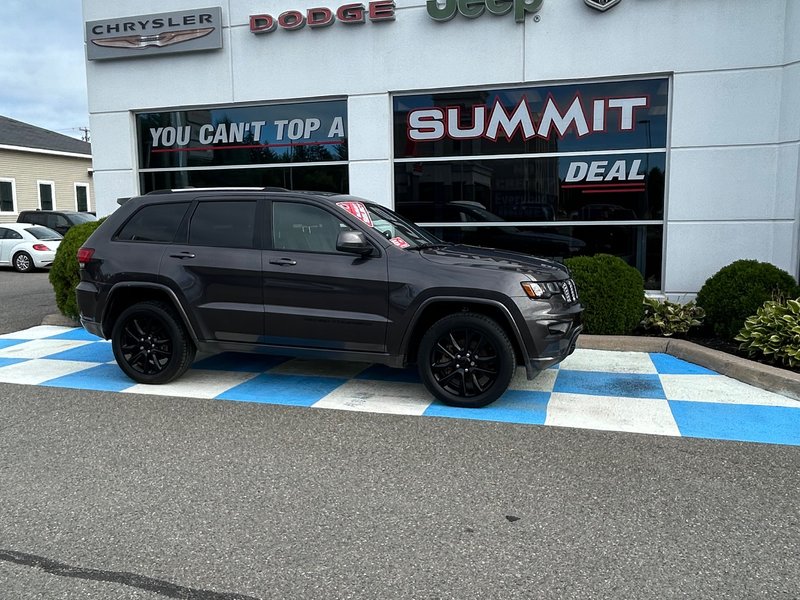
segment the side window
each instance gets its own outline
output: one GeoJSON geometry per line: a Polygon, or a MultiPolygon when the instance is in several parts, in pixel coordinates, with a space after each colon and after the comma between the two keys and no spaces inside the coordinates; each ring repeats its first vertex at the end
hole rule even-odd
{"type": "Polygon", "coordinates": [[[57,215],[51,214],[47,214],[42,216],[42,218],[37,220],[35,224],[41,224],[51,229],[56,229],[59,224],[58,220],[57,215]]]}
{"type": "Polygon", "coordinates": [[[117,234],[115,239],[122,241],[135,241],[168,243],[172,242],[189,204],[188,202],[177,203],[155,204],[143,207],[131,217],[117,234]]]}
{"type": "Polygon", "coordinates": [[[2,240],[6,238],[6,232],[8,231],[6,228],[0,227],[0,240],[2,240]]]}
{"type": "Polygon", "coordinates": [[[55,219],[55,224],[57,227],[68,228],[70,225],[70,223],[65,216],[61,215],[54,215],[55,219]]]}
{"type": "Polygon", "coordinates": [[[207,201],[199,203],[191,219],[189,235],[189,245],[237,248],[255,248],[256,201],[236,200],[228,201],[207,201]]]}
{"type": "Polygon", "coordinates": [[[22,235],[18,232],[13,230],[3,228],[0,232],[0,239],[22,239],[22,235]]]}
{"type": "Polygon", "coordinates": [[[273,238],[273,247],[277,249],[296,250],[318,252],[336,252],[336,242],[340,231],[352,228],[329,212],[313,205],[289,202],[273,202],[272,234],[273,238]]]}

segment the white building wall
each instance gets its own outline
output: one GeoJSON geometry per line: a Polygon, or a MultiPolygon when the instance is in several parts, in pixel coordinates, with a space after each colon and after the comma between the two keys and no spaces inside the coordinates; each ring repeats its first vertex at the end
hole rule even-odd
{"type": "Polygon", "coordinates": [[[261,0],[116,0],[84,0],[84,20],[91,20],[223,5],[224,50],[139,60],[94,61],[87,64],[98,212],[113,211],[116,197],[138,193],[132,110],[333,97],[348,97],[350,192],[392,206],[391,93],[465,87],[503,86],[626,76],[672,74],[673,88],[666,208],[664,291],[672,296],[696,292],[708,276],[737,258],[766,260],[797,275],[800,213],[800,110],[800,3],[796,0],[657,2],[626,0],[603,14],[586,7],[581,0],[546,0],[539,14],[518,25],[511,16],[486,15],[472,20],[458,16],[444,24],[428,18],[424,0],[396,0],[396,22],[355,25],[335,24],[328,28],[254,35],[249,30],[249,15],[320,6],[339,7],[344,0],[294,0],[290,3],[261,0]]]}

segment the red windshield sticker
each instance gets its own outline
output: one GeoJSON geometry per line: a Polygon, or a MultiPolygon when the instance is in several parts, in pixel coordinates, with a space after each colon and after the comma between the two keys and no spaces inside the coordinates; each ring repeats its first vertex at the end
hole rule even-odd
{"type": "Polygon", "coordinates": [[[405,248],[409,247],[410,244],[400,237],[394,237],[389,240],[391,243],[400,248],[405,248]]]}
{"type": "Polygon", "coordinates": [[[373,222],[365,205],[361,202],[337,202],[336,205],[351,214],[370,227],[373,227],[373,222]]]}

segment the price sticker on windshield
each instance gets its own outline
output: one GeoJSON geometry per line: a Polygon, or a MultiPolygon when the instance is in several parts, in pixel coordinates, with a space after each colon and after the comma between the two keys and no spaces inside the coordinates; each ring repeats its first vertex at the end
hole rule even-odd
{"type": "Polygon", "coordinates": [[[373,222],[365,205],[361,202],[337,202],[336,205],[357,218],[370,227],[374,227],[373,222]]]}
{"type": "Polygon", "coordinates": [[[406,248],[410,246],[410,244],[400,237],[394,237],[389,240],[391,243],[400,248],[406,248]]]}

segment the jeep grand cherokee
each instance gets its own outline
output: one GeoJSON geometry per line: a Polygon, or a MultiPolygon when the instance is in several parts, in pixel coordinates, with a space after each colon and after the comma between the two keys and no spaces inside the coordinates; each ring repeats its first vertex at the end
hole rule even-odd
{"type": "Polygon", "coordinates": [[[507,388],[517,365],[524,366],[529,379],[573,352],[579,331],[581,308],[574,283],[563,265],[519,253],[445,243],[381,205],[347,195],[243,189],[194,189],[150,193],[127,201],[96,230],[78,252],[81,279],[76,292],[83,326],[91,333],[111,340],[115,357],[122,370],[136,382],[156,384],[172,381],[189,369],[196,352],[236,351],[373,362],[400,368],[416,362],[422,382],[435,397],[450,405],[479,408],[499,398],[507,388]]]}

